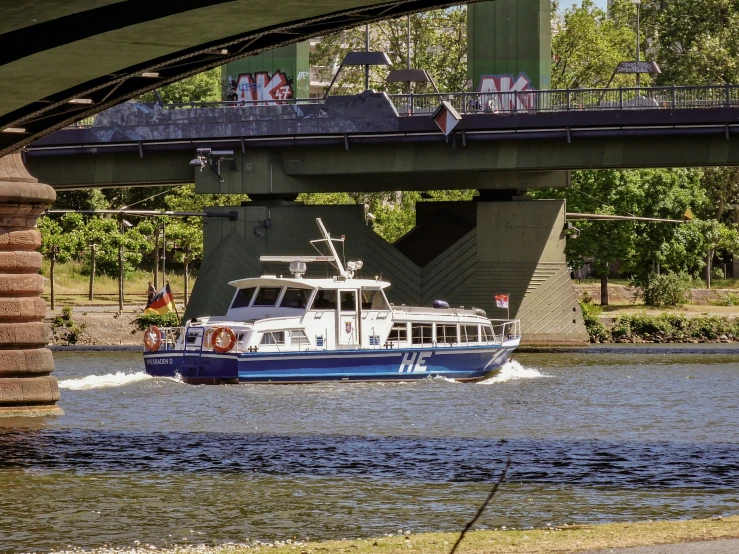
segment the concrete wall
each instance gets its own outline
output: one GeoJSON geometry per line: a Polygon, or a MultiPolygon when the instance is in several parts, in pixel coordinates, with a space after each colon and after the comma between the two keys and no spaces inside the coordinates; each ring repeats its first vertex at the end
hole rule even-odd
{"type": "MultiPolygon", "coordinates": [[[[494,295],[505,293],[511,294],[511,317],[522,318],[526,343],[551,344],[585,343],[587,337],[564,258],[564,204],[559,201],[425,203],[422,209],[427,212],[415,231],[433,242],[434,227],[442,227],[434,220],[433,207],[455,213],[466,221],[474,219],[477,224],[421,265],[384,240],[365,224],[362,206],[309,206],[285,202],[263,205],[253,204],[238,208],[239,221],[208,219],[205,226],[205,258],[185,317],[224,314],[235,291],[227,281],[264,273],[287,274],[287,264],[260,264],[260,255],[314,254],[308,239],[319,238],[314,218],[321,217],[332,234],[346,236],[346,259],[360,259],[365,263],[361,275],[367,277],[381,276],[392,283],[387,295],[394,304],[429,305],[436,299],[446,299],[451,305],[484,308],[490,318],[506,318],[505,310],[495,308],[494,295]],[[265,220],[271,221],[268,229],[262,226],[265,220]]],[[[308,276],[334,275],[333,269],[320,264],[311,264],[308,276]]]]}

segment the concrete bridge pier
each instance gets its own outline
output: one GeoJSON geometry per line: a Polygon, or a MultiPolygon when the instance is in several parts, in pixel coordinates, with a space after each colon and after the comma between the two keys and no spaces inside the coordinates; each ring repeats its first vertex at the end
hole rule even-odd
{"type": "MultiPolygon", "coordinates": [[[[510,294],[510,316],[522,319],[524,344],[559,345],[585,344],[588,339],[565,259],[565,210],[563,200],[533,200],[496,191],[493,197],[508,199],[489,201],[490,195],[482,194],[478,202],[421,202],[417,204],[416,227],[395,243],[389,244],[365,224],[363,206],[318,206],[278,200],[251,202],[242,207],[212,208],[238,212],[238,219],[212,218],[205,221],[205,256],[185,317],[224,314],[234,294],[227,281],[265,273],[288,274],[287,264],[260,264],[260,255],[314,254],[307,240],[318,236],[314,218],[321,217],[332,234],[347,236],[346,258],[365,262],[361,274],[365,277],[381,276],[393,284],[387,291],[389,301],[398,304],[431,306],[434,299],[446,299],[451,305],[483,308],[490,318],[505,319],[508,310],[496,308],[495,295],[510,294]]],[[[322,277],[333,273],[321,264],[309,264],[308,276],[322,277]]]]}
{"type": "Polygon", "coordinates": [[[0,158],[0,417],[32,417],[64,414],[56,402],[60,399],[56,378],[50,375],[54,368],[52,353],[47,347],[49,340],[49,330],[43,319],[46,313],[45,301],[40,297],[43,290],[43,279],[39,273],[43,255],[36,251],[41,245],[41,237],[36,227],[36,220],[57,196],[51,187],[40,183],[27,172],[18,152],[0,158]]]}

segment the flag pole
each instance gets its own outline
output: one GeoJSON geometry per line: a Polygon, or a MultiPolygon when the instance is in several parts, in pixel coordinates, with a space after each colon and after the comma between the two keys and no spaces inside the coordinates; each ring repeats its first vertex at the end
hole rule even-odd
{"type": "Polygon", "coordinates": [[[181,322],[181,320],[177,309],[176,302],[174,298],[174,294],[171,291],[171,287],[169,286],[169,282],[167,279],[166,284],[166,285],[170,292],[172,297],[172,301],[178,321],[178,326],[181,322]]]}
{"type": "Polygon", "coordinates": [[[510,293],[507,293],[507,320],[510,321],[510,293]]]}

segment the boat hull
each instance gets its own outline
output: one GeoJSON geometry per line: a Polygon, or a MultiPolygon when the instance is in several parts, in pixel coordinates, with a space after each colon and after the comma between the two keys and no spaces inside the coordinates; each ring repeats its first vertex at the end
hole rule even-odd
{"type": "Polygon", "coordinates": [[[322,351],[271,353],[218,354],[214,352],[170,351],[144,354],[147,373],[154,376],[169,376],[180,375],[184,382],[192,384],[253,383],[274,384],[290,384],[332,381],[356,382],[378,381],[385,382],[409,381],[439,376],[462,381],[471,381],[483,379],[503,365],[518,344],[518,339],[499,345],[410,349],[322,351]]]}

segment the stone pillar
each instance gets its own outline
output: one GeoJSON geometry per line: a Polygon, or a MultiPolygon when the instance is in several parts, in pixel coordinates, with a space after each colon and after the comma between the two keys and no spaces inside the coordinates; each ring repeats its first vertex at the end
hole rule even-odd
{"type": "Polygon", "coordinates": [[[52,353],[47,347],[49,340],[49,328],[43,321],[46,311],[45,301],[39,296],[43,290],[43,278],[38,272],[41,267],[42,255],[36,251],[41,245],[40,233],[36,229],[37,218],[55,200],[55,192],[49,185],[41,184],[27,172],[19,152],[0,158],[0,417],[60,415],[64,413],[55,403],[60,399],[56,378],[50,375],[54,368],[52,353]]]}

